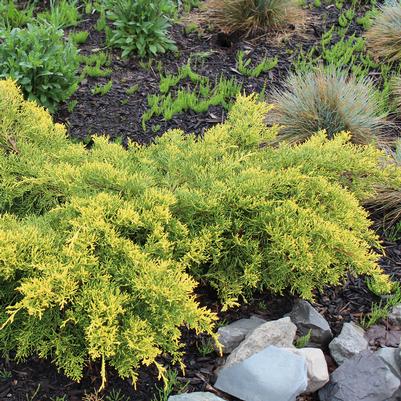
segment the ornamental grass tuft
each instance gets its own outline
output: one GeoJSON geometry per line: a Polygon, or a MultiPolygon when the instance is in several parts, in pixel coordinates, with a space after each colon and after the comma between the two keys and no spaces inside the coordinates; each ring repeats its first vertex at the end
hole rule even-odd
{"type": "Polygon", "coordinates": [[[264,33],[269,30],[281,28],[289,24],[298,22],[302,19],[303,11],[296,2],[295,0],[209,0],[207,3],[207,13],[210,20],[224,32],[229,33],[239,32],[249,36],[264,33]]]}
{"type": "Polygon", "coordinates": [[[384,116],[379,114],[379,108],[376,91],[372,81],[365,79],[358,79],[337,70],[329,70],[320,69],[310,72],[292,74],[287,78],[283,89],[277,90],[272,94],[270,101],[274,104],[274,108],[267,118],[268,124],[279,124],[281,128],[277,139],[286,141],[290,143],[300,143],[306,140],[321,130],[325,130],[329,138],[333,138],[336,134],[342,131],[350,132],[352,142],[358,144],[380,143],[385,140],[383,132],[385,125],[384,116]]]}
{"type": "Polygon", "coordinates": [[[380,7],[380,12],[375,18],[372,25],[366,34],[366,43],[373,56],[385,59],[390,62],[397,62],[401,61],[401,1],[395,0],[386,3],[380,7]]]}

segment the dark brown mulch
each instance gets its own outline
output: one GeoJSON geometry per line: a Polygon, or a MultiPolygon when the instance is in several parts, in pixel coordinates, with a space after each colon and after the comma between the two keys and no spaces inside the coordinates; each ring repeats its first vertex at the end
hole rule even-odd
{"type": "MultiPolygon", "coordinates": [[[[285,43],[277,44],[277,38],[264,37],[255,42],[222,40],[221,35],[208,33],[203,35],[197,32],[187,34],[183,25],[174,25],[170,34],[175,40],[179,49],[177,54],[168,53],[156,58],[149,68],[141,67],[139,59],[120,60],[118,51],[112,51],[112,63],[110,67],[113,71],[111,77],[86,79],[72,98],[78,102],[72,113],[68,113],[66,105],[61,108],[56,117],[60,121],[67,124],[71,137],[84,139],[93,134],[107,134],[112,138],[121,137],[125,143],[129,139],[142,143],[149,143],[156,136],[161,134],[171,128],[180,128],[189,133],[201,134],[206,128],[225,119],[226,111],[221,107],[214,107],[202,114],[184,113],[174,116],[169,122],[160,117],[153,118],[144,132],[141,124],[141,118],[147,107],[147,95],[157,93],[161,73],[174,73],[191,58],[193,69],[200,74],[210,77],[213,81],[222,74],[227,78],[234,78],[243,84],[244,91],[248,93],[261,92],[265,85],[269,91],[271,86],[280,82],[286,76],[300,44],[306,49],[317,41],[318,24],[315,15],[312,23],[304,28],[300,35],[291,26],[286,34],[285,43]],[[257,78],[244,77],[236,71],[236,54],[240,48],[249,51],[253,62],[258,62],[265,56],[279,58],[278,66],[257,78]],[[112,90],[104,96],[93,96],[90,89],[97,84],[103,84],[110,80],[114,80],[112,90]],[[126,96],[126,90],[136,84],[140,85],[138,92],[130,96],[126,96]],[[157,70],[161,65],[161,71],[157,70]]],[[[89,54],[95,49],[104,49],[104,34],[94,30],[97,15],[85,16],[85,20],[77,29],[90,31],[89,41],[81,47],[81,54],[89,54]]]]}
{"type": "MultiPolygon", "coordinates": [[[[86,78],[71,99],[78,102],[72,113],[68,113],[66,104],[61,108],[55,118],[67,125],[71,137],[85,139],[94,134],[108,135],[112,138],[121,138],[124,144],[129,139],[141,143],[149,143],[157,136],[172,128],[180,128],[187,133],[202,134],[206,128],[225,119],[226,111],[221,107],[214,107],[202,114],[192,112],[182,113],[173,117],[169,122],[160,117],[155,117],[148,123],[145,132],[141,125],[141,118],[147,107],[147,95],[158,93],[160,74],[174,73],[191,58],[193,69],[200,74],[210,77],[213,81],[222,75],[227,78],[234,78],[243,85],[243,90],[248,93],[265,91],[267,98],[272,88],[280,86],[298,55],[301,47],[306,52],[319,41],[323,32],[336,23],[341,12],[334,5],[307,10],[305,25],[296,27],[290,26],[283,32],[271,35],[266,35],[254,40],[241,40],[238,36],[227,37],[219,33],[202,30],[186,33],[185,24],[177,24],[172,27],[171,34],[177,44],[178,52],[164,54],[154,59],[152,64],[147,67],[141,66],[141,60],[134,57],[127,60],[120,59],[118,50],[110,50],[105,47],[105,34],[94,29],[98,14],[86,15],[76,30],[86,30],[90,32],[89,39],[81,48],[81,54],[90,54],[94,51],[105,50],[110,52],[112,56],[111,68],[113,72],[110,78],[86,78]],[[236,55],[239,50],[246,50],[254,63],[259,62],[264,57],[278,57],[279,63],[274,69],[255,78],[242,76],[236,69],[236,55]],[[103,96],[91,95],[91,89],[98,84],[104,84],[113,79],[113,86],[110,92],[103,96]],[[126,90],[137,83],[140,89],[134,94],[127,97],[126,90]]],[[[360,33],[362,28],[354,22],[351,27],[351,32],[360,33]]]]}

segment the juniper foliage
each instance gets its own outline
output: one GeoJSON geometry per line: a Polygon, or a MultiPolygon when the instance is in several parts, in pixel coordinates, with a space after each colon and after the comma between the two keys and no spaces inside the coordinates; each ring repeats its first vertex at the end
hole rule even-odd
{"type": "Polygon", "coordinates": [[[389,282],[378,266],[378,255],[371,250],[379,244],[367,215],[358,201],[372,195],[374,183],[388,181],[393,172],[382,168],[384,155],[373,146],[362,147],[350,143],[348,134],[341,133],[329,141],[323,132],[298,146],[261,147],[259,143],[273,140],[279,128],[267,128],[263,120],[270,107],[252,97],[239,96],[225,123],[210,128],[201,141],[178,130],[170,131],[150,146],[131,144],[127,150],[103,137],[94,138],[94,147],[88,151],[83,145],[69,142],[64,126],[53,123],[49,114],[33,102],[25,101],[13,81],[0,81],[0,349],[4,354],[14,350],[19,360],[34,354],[50,358],[70,377],[79,380],[88,361],[101,361],[103,382],[106,377],[106,366],[113,366],[122,377],[131,377],[135,382],[139,366],[154,364],[163,372],[157,357],[168,352],[176,362],[180,360],[182,348],[180,328],[184,326],[212,335],[215,315],[199,305],[194,294],[197,282],[207,283],[216,289],[226,307],[234,305],[240,296],[247,296],[257,289],[267,289],[280,293],[287,289],[307,299],[313,298],[313,290],[341,282],[349,274],[367,274],[384,293],[390,289],[389,282]]]}

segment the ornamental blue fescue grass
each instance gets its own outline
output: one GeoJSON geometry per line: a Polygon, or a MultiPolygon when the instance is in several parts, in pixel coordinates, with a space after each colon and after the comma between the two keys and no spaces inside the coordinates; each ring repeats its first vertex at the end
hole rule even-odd
{"type": "Polygon", "coordinates": [[[372,25],[366,34],[367,45],[374,57],[382,58],[390,62],[397,62],[401,61],[401,1],[397,0],[389,1],[379,7],[379,12],[375,17],[372,25]]]}
{"type": "Polygon", "coordinates": [[[290,74],[284,84],[284,88],[274,91],[269,101],[274,104],[274,108],[266,120],[271,124],[279,124],[281,128],[277,139],[295,143],[303,142],[321,130],[325,130],[329,138],[333,138],[338,132],[345,131],[350,132],[352,142],[359,144],[377,143],[384,140],[385,116],[379,113],[378,95],[372,82],[364,78],[356,78],[338,70],[320,68],[313,71],[290,74]]]}

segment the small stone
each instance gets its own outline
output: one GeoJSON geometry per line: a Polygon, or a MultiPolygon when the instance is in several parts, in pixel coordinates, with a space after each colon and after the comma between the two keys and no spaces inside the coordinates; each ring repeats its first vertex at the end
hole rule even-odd
{"type": "Polygon", "coordinates": [[[375,354],[381,358],[392,370],[394,374],[396,374],[401,380],[401,360],[398,349],[390,347],[383,347],[385,348],[380,348],[375,354]]]}
{"type": "Polygon", "coordinates": [[[255,316],[250,317],[252,318],[246,319],[241,319],[223,327],[220,327],[217,332],[220,344],[222,345],[224,353],[230,353],[244,340],[246,336],[258,327],[266,322],[266,321],[255,316]]]}
{"type": "Polygon", "coordinates": [[[365,333],[363,329],[353,323],[345,323],[339,336],[332,340],[329,346],[330,351],[331,355],[338,365],[340,365],[346,360],[350,358],[364,350],[368,349],[368,342],[364,336],[365,333]]]}
{"type": "Polygon", "coordinates": [[[397,304],[399,305],[394,306],[388,316],[388,319],[392,322],[396,324],[401,325],[401,304],[397,304]]]}
{"type": "Polygon", "coordinates": [[[401,382],[379,356],[368,351],[363,351],[347,360],[338,368],[333,372],[327,385],[319,391],[319,397],[320,401],[387,401],[394,400],[394,396],[397,392],[401,382]]]}
{"type": "Polygon", "coordinates": [[[289,315],[293,323],[296,325],[301,336],[306,336],[311,330],[311,336],[309,346],[318,348],[327,346],[333,336],[329,324],[319,312],[315,309],[312,306],[309,302],[300,299],[294,306],[289,315]]]}
{"type": "Polygon", "coordinates": [[[242,400],[251,401],[294,401],[297,396],[306,390],[307,384],[307,372],[305,359],[286,350],[273,346],[268,347],[237,364],[222,370],[219,374],[215,387],[225,392],[242,400]]]}
{"type": "Polygon", "coordinates": [[[194,392],[192,393],[187,393],[178,395],[170,396],[167,401],[224,401],[223,399],[209,392],[194,392]]]}
{"type": "Polygon", "coordinates": [[[228,357],[224,366],[226,368],[236,363],[238,363],[250,357],[254,354],[261,351],[270,345],[273,345],[279,347],[291,348],[296,334],[296,326],[291,321],[289,317],[286,317],[281,319],[267,322],[263,324],[250,333],[232,353],[228,357]]]}
{"type": "Polygon", "coordinates": [[[324,354],[321,349],[315,348],[303,348],[299,349],[289,348],[284,350],[286,350],[300,356],[304,357],[307,367],[308,384],[305,393],[311,393],[315,392],[324,386],[329,380],[329,376],[327,364],[324,354]]]}

